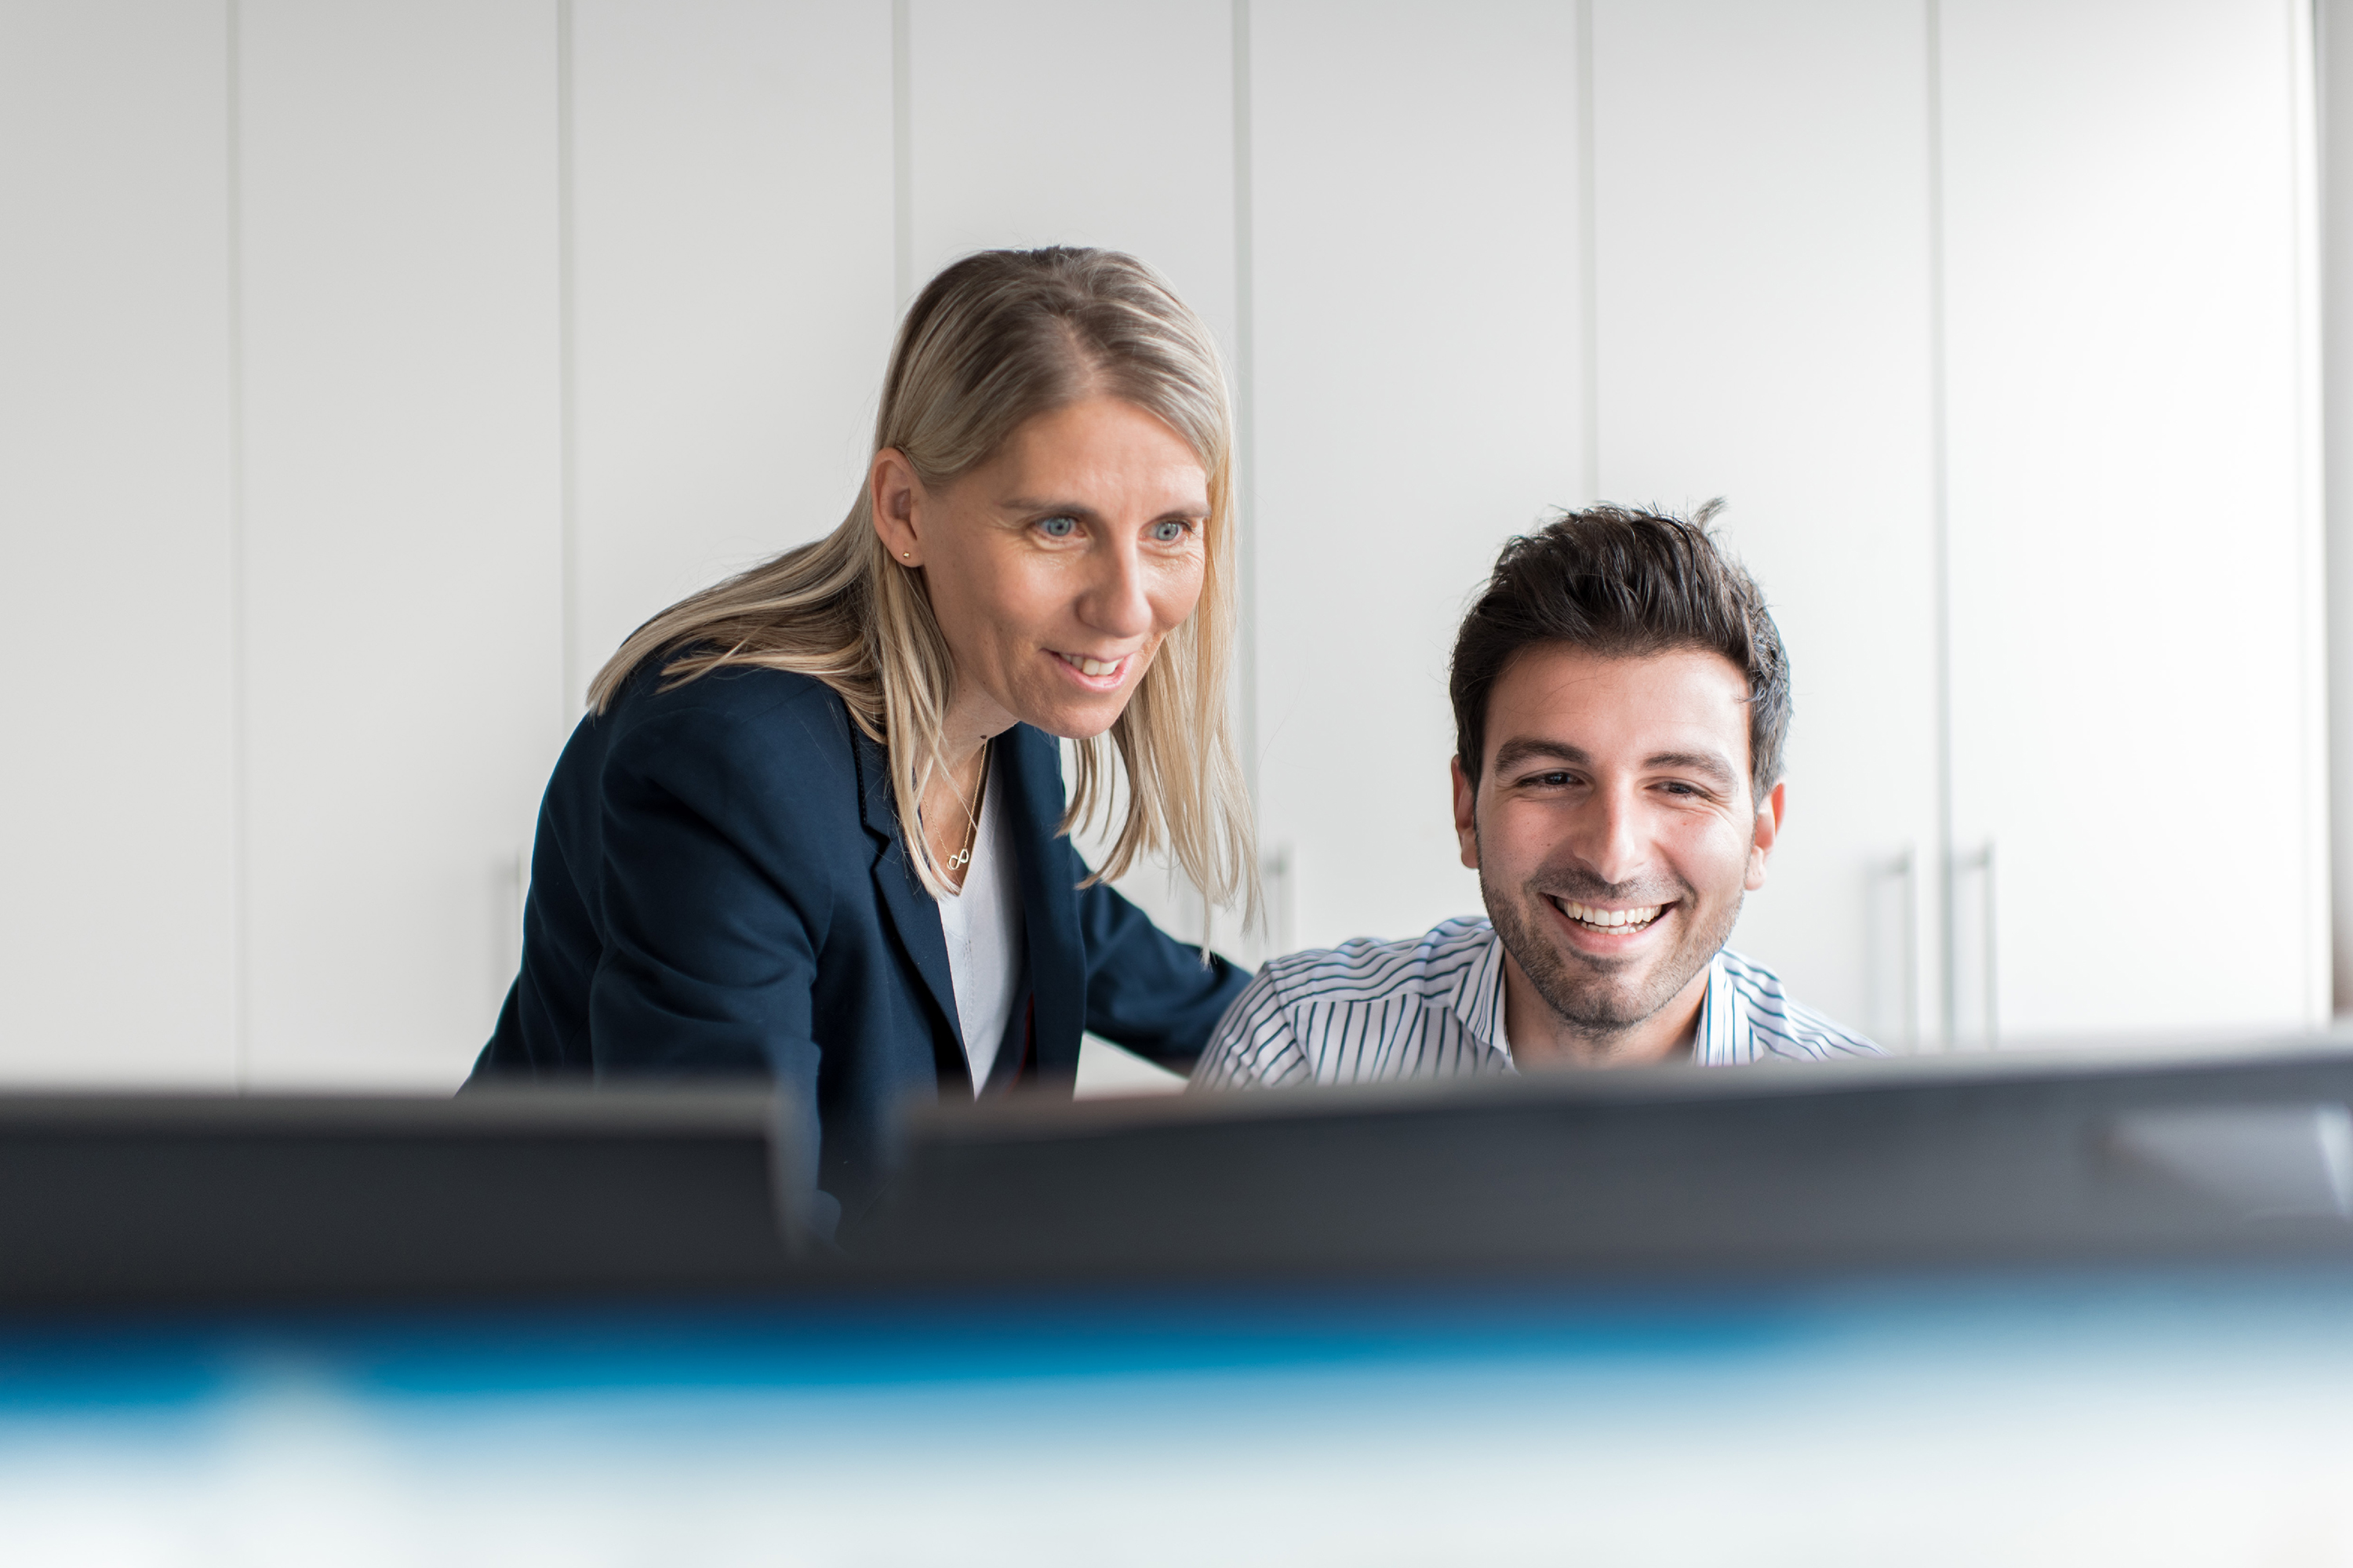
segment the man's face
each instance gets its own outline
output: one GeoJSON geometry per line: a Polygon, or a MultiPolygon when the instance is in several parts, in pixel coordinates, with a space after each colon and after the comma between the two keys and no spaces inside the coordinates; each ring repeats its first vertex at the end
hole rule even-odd
{"type": "Polygon", "coordinates": [[[1761,886],[1781,813],[1781,787],[1759,803],[1750,788],[1747,690],[1743,671],[1716,652],[1687,648],[1643,657],[1609,657],[1559,643],[1529,647],[1509,664],[1489,697],[1482,771],[1475,790],[1455,764],[1455,813],[1463,864],[1479,871],[1485,905],[1509,954],[1556,1014],[1577,1031],[1607,1036],[1630,1030],[1680,998],[1694,998],[1739,913],[1745,891],[1761,886]]]}

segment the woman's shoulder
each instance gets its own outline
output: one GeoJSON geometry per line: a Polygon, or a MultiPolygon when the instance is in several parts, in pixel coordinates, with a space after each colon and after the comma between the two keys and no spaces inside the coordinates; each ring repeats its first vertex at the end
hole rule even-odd
{"type": "Polygon", "coordinates": [[[850,713],[835,689],[815,676],[764,664],[726,664],[682,677],[679,661],[704,652],[694,648],[675,648],[635,668],[614,697],[612,712],[625,726],[702,717],[709,723],[753,723],[768,716],[805,710],[839,717],[846,728],[850,713]]]}
{"type": "Polygon", "coordinates": [[[752,664],[725,665],[682,680],[670,670],[680,655],[677,651],[648,661],[629,677],[607,712],[591,721],[606,730],[607,756],[671,768],[724,762],[732,772],[748,767],[764,775],[850,775],[856,771],[856,729],[842,697],[822,681],[800,673],[752,664]]]}

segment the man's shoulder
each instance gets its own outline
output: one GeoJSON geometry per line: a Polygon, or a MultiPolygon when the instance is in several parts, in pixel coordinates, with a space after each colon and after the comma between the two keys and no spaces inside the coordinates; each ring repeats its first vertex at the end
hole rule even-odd
{"type": "Polygon", "coordinates": [[[1419,936],[1389,942],[1359,938],[1333,948],[1303,950],[1269,960],[1229,1011],[1194,1076],[1195,1086],[1215,1088],[1376,1081],[1492,1072],[1508,1065],[1488,1040],[1498,943],[1487,920],[1464,917],[1444,922],[1419,936]]]}
{"type": "Polygon", "coordinates": [[[1495,939],[1490,923],[1482,917],[1466,916],[1450,919],[1418,936],[1394,940],[1356,937],[1334,948],[1304,949],[1268,960],[1261,971],[1284,1002],[1377,1001],[1403,993],[1427,997],[1440,990],[1451,997],[1464,978],[1485,959],[1495,939]]]}
{"type": "Polygon", "coordinates": [[[1885,1054],[1873,1041],[1792,999],[1779,975],[1768,966],[1727,948],[1719,951],[1714,963],[1739,1000],[1742,1017],[1753,1036],[1757,1055],[1817,1060],[1842,1056],[1880,1056],[1885,1054]]]}

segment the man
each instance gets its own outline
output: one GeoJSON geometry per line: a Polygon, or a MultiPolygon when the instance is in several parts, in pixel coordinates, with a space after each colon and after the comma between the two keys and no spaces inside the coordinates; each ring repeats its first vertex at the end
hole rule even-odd
{"type": "Polygon", "coordinates": [[[1880,1054],[1875,1044],[1792,1002],[1771,970],[1724,948],[1746,892],[1761,887],[1784,811],[1781,758],[1791,707],[1786,654],[1757,586],[1707,533],[1714,503],[1692,519],[1598,505],[1511,542],[1458,635],[1450,683],[1458,737],[1452,769],[1455,823],[1463,863],[1478,872],[1488,919],[1450,919],[1421,937],[1387,943],[1362,938],[1270,961],[1225,1015],[1193,1076],[1193,1086],[1252,1086],[1683,1062],[1715,1065],[1880,1054]]]}

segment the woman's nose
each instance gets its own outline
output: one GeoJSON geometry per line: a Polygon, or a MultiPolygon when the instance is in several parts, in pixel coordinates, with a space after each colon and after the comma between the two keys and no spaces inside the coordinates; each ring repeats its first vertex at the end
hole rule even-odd
{"type": "Polygon", "coordinates": [[[1079,605],[1080,617],[1087,626],[1108,636],[1122,638],[1142,637],[1152,629],[1153,618],[1138,547],[1133,540],[1114,542],[1097,553],[1092,577],[1079,605]]]}

